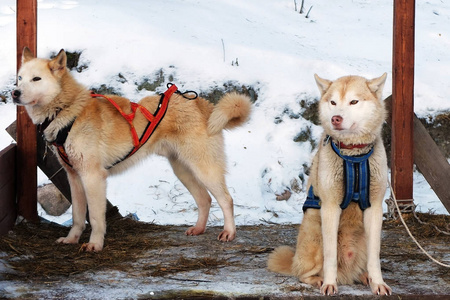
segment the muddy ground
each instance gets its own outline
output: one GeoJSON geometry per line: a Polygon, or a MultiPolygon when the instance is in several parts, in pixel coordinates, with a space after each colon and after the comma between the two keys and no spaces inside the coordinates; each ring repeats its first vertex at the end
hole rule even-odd
{"type": "MultiPolygon", "coordinates": [[[[11,299],[201,299],[205,298],[226,299],[276,299],[281,298],[304,299],[314,299],[319,296],[318,289],[298,282],[296,278],[270,273],[265,267],[267,256],[274,247],[285,244],[294,245],[298,225],[267,225],[238,227],[238,235],[235,241],[227,243],[218,242],[216,238],[222,228],[209,228],[204,235],[193,237],[183,235],[187,227],[171,226],[160,226],[138,222],[128,219],[109,220],[104,252],[98,253],[85,253],[80,251],[80,245],[59,245],[54,243],[56,238],[67,233],[68,229],[54,224],[20,224],[9,234],[0,238],[0,298],[11,299]]],[[[381,298],[404,299],[450,299],[450,270],[431,262],[414,244],[400,223],[392,221],[384,224],[381,253],[382,269],[385,280],[393,289],[395,295],[381,298]]],[[[428,225],[421,225],[412,217],[407,221],[420,242],[434,256],[449,263],[450,259],[449,245],[450,236],[441,233],[428,225]]],[[[368,287],[361,285],[339,286],[340,299],[380,299],[371,295],[368,287]]],[[[419,214],[420,219],[433,222],[442,229],[449,226],[450,217],[419,214]]],[[[85,243],[88,239],[89,231],[81,237],[85,243]]]]}

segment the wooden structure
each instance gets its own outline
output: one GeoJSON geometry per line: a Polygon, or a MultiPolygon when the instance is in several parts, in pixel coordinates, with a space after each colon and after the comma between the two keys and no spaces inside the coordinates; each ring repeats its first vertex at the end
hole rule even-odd
{"type": "MultiPolygon", "coordinates": [[[[17,126],[19,129],[17,133],[17,158],[16,162],[17,194],[17,204],[18,214],[22,216],[29,221],[38,221],[37,205],[37,141],[36,126],[32,123],[23,106],[17,106],[17,126]]],[[[35,55],[37,52],[37,0],[17,0],[17,69],[20,69],[22,50],[26,45],[35,55]]]]}
{"type": "Polygon", "coordinates": [[[0,151],[0,222],[0,235],[6,234],[13,226],[15,222],[17,214],[16,209],[16,152],[17,148],[15,144],[12,144],[0,151]]]}
{"type": "Polygon", "coordinates": [[[394,0],[393,43],[393,66],[392,71],[393,77],[392,81],[393,85],[392,92],[393,103],[392,108],[392,129],[391,158],[391,180],[394,191],[400,207],[413,203],[413,149],[414,145],[413,126],[414,111],[413,107],[414,101],[414,45],[415,11],[415,0],[394,0]]]}
{"type": "MultiPolygon", "coordinates": [[[[444,168],[448,178],[450,171],[445,159],[436,161],[430,158],[429,148],[418,152],[414,150],[414,137],[431,139],[426,132],[420,129],[420,136],[416,128],[420,128],[419,121],[414,119],[413,105],[414,101],[414,44],[415,0],[394,0],[393,70],[392,145],[392,160],[391,164],[393,188],[400,205],[413,203],[413,157],[416,157],[416,164],[423,164],[419,167],[448,210],[450,211],[449,189],[437,178],[443,170],[439,166],[444,168]]],[[[7,167],[16,169],[17,182],[15,192],[17,196],[18,214],[30,221],[38,221],[37,210],[37,142],[36,129],[22,107],[17,107],[17,147],[7,148],[7,155],[2,151],[0,156],[0,166],[3,160],[1,157],[15,157],[15,164],[7,167]]],[[[36,55],[37,49],[37,0],[17,0],[17,68],[20,67],[22,49],[27,45],[36,55]]],[[[59,173],[52,157],[49,162],[51,166],[48,176],[57,181],[55,183],[69,199],[67,179],[59,173]]],[[[0,192],[3,183],[0,177],[0,192]]],[[[426,145],[434,144],[430,142],[426,145]]]]}
{"type": "MultiPolygon", "coordinates": [[[[443,204],[447,211],[450,212],[450,190],[448,187],[448,178],[450,178],[450,165],[445,157],[427,131],[427,130],[414,113],[413,115],[413,134],[415,143],[414,144],[414,162],[429,184],[443,204]]],[[[393,130],[392,105],[392,96],[387,97],[384,101],[389,114],[387,121],[392,130],[393,130]]],[[[404,205],[410,202],[408,200],[401,203],[404,205]]]]}

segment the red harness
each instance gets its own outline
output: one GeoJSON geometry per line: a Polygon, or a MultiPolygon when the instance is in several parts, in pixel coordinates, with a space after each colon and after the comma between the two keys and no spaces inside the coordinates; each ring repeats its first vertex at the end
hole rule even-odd
{"type": "MultiPolygon", "coordinates": [[[[130,114],[126,114],[116,102],[110,98],[103,95],[91,93],[91,96],[105,98],[117,109],[130,125],[131,134],[133,139],[133,149],[128,154],[108,168],[110,168],[134,154],[146,143],[164,117],[167,110],[169,101],[172,95],[178,90],[174,84],[169,87],[167,91],[162,94],[157,108],[154,114],[150,113],[146,108],[139,104],[132,102],[130,103],[132,111],[130,114]],[[133,123],[136,113],[138,108],[148,121],[149,121],[141,137],[139,138],[133,123]]],[[[62,144],[55,145],[61,158],[66,164],[72,167],[69,160],[62,142],[62,144]]]]}

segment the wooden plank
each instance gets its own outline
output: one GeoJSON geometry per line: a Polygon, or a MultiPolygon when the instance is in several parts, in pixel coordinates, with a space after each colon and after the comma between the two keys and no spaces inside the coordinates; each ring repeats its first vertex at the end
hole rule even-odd
{"type": "MultiPolygon", "coordinates": [[[[414,162],[444,206],[450,214],[450,189],[448,186],[450,175],[450,165],[441,151],[427,131],[425,127],[414,113],[413,123],[414,121],[414,162]]],[[[384,100],[389,116],[387,120],[389,126],[392,126],[392,96],[390,96],[384,100]]]]}
{"type": "MultiPolygon", "coordinates": [[[[29,221],[38,221],[37,206],[37,172],[36,137],[36,126],[32,123],[23,106],[17,106],[17,125],[18,129],[17,136],[17,196],[18,214],[22,216],[29,221]]],[[[37,43],[37,0],[17,0],[17,69],[20,69],[22,51],[25,46],[29,47],[36,55],[37,43]]]]}
{"type": "Polygon", "coordinates": [[[398,200],[405,205],[407,205],[413,202],[413,120],[414,115],[413,111],[414,95],[414,48],[415,4],[415,0],[394,0],[394,22],[393,45],[393,89],[392,125],[391,178],[394,191],[398,200]]]}
{"type": "Polygon", "coordinates": [[[12,144],[0,151],[0,235],[3,235],[13,228],[17,216],[16,201],[16,145],[12,144]]]}
{"type": "Polygon", "coordinates": [[[450,165],[445,157],[427,131],[425,127],[418,118],[414,114],[414,140],[418,142],[414,142],[414,162],[429,184],[443,204],[449,214],[450,212],[450,189],[449,185],[450,177],[450,165]]]}

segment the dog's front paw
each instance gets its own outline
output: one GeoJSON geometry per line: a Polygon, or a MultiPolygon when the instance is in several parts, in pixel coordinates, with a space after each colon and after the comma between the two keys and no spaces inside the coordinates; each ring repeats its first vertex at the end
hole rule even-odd
{"type": "Polygon", "coordinates": [[[372,293],[376,295],[390,295],[392,294],[392,290],[386,283],[382,282],[380,283],[370,282],[370,285],[372,293]]]}
{"type": "Polygon", "coordinates": [[[58,132],[58,130],[52,126],[51,127],[51,123],[44,131],[44,135],[43,136],[46,141],[50,143],[54,142],[56,140],[58,132]]]}
{"type": "Polygon", "coordinates": [[[320,289],[320,293],[323,295],[331,296],[332,295],[336,295],[338,292],[337,284],[335,283],[329,284],[323,283],[320,289]]]}
{"type": "Polygon", "coordinates": [[[102,251],[103,247],[103,244],[101,243],[96,243],[88,242],[90,243],[85,243],[81,246],[80,251],[91,252],[97,252],[102,251]]]}
{"type": "Polygon", "coordinates": [[[218,239],[218,240],[224,242],[228,242],[234,240],[235,236],[236,236],[236,232],[231,232],[227,230],[224,230],[219,234],[218,239]]]}
{"type": "Polygon", "coordinates": [[[195,227],[191,227],[186,230],[185,234],[189,236],[196,236],[202,234],[206,231],[206,228],[204,227],[193,226],[195,227]]]}
{"type": "Polygon", "coordinates": [[[60,237],[56,242],[56,243],[69,244],[77,244],[79,239],[76,237],[72,237],[68,236],[66,237],[60,237]]]}

